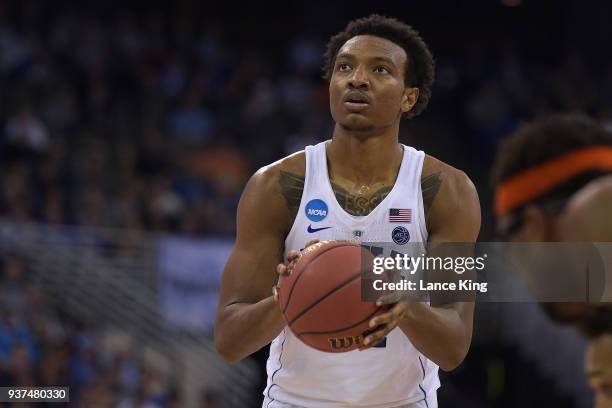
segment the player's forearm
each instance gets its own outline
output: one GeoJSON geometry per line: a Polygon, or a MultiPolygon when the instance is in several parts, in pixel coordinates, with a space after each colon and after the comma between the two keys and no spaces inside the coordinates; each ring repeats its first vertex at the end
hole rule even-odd
{"type": "Polygon", "coordinates": [[[218,315],[214,335],[215,346],[223,358],[228,362],[233,363],[241,360],[271,342],[282,330],[285,324],[278,306],[271,296],[256,303],[235,303],[225,307],[218,315]]]}
{"type": "Polygon", "coordinates": [[[431,307],[421,303],[412,303],[404,318],[397,324],[418,350],[446,371],[453,370],[463,361],[469,349],[472,334],[466,332],[466,326],[457,310],[450,308],[431,307]]]}

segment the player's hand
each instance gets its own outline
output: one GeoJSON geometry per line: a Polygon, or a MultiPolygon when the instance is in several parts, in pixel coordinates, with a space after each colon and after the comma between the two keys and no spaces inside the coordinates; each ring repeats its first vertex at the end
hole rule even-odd
{"type": "Polygon", "coordinates": [[[376,316],[370,320],[368,333],[358,350],[364,350],[374,346],[384,338],[394,329],[398,326],[399,321],[403,318],[410,307],[411,302],[407,300],[401,300],[405,297],[398,291],[382,297],[376,302],[377,306],[382,306],[387,305],[388,311],[376,316]]]}
{"type": "MultiPolygon", "coordinates": [[[[295,265],[301,257],[302,252],[297,250],[290,250],[287,254],[287,264],[281,263],[278,264],[276,269],[279,276],[289,276],[291,273],[295,265]]],[[[278,295],[279,285],[278,282],[272,289],[274,301],[278,303],[278,295]]],[[[304,249],[319,242],[319,239],[313,239],[306,244],[304,249]]]]}

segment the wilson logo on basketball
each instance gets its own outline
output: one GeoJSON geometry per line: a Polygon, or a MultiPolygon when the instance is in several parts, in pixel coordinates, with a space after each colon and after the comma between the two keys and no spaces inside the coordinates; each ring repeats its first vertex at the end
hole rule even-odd
{"type": "Polygon", "coordinates": [[[364,336],[359,335],[357,336],[352,336],[336,338],[328,338],[328,340],[332,349],[342,349],[351,347],[351,346],[360,344],[364,336]]]}

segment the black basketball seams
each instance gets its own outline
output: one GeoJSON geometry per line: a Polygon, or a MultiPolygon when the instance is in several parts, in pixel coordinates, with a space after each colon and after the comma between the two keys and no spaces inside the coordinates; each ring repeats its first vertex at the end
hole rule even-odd
{"type": "Polygon", "coordinates": [[[310,305],[305,308],[292,319],[292,320],[287,323],[291,327],[292,324],[310,310],[322,301],[331,295],[349,284],[355,280],[361,277],[361,270],[351,276],[343,282],[338,285],[315,301],[310,305]]]}

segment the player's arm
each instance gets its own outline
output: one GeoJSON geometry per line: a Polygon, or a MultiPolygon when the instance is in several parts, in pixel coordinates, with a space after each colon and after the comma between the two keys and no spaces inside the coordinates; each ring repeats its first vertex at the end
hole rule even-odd
{"type": "MultiPolygon", "coordinates": [[[[377,331],[364,340],[366,346],[375,344],[397,325],[406,335],[418,350],[446,371],[456,368],[466,356],[470,346],[472,335],[474,303],[469,302],[450,303],[433,307],[419,302],[403,301],[397,304],[388,312],[373,319],[372,326],[384,325],[382,330],[377,331]]],[[[427,216],[430,246],[437,243],[452,242],[475,242],[479,233],[481,220],[479,200],[474,185],[464,173],[441,163],[426,178],[430,178],[433,191],[423,193],[431,195],[424,200],[431,201],[427,216]]]]}
{"type": "MultiPolygon", "coordinates": [[[[456,368],[464,359],[468,352],[471,343],[474,311],[474,303],[470,302],[451,303],[435,307],[417,302],[410,302],[408,310],[398,325],[409,338],[416,348],[446,371],[456,368]]],[[[481,221],[480,205],[476,190],[472,182],[464,173],[447,166],[440,174],[441,180],[439,192],[434,199],[428,214],[429,242],[431,247],[437,243],[454,242],[475,242],[479,233],[481,221]]]]}
{"type": "Polygon", "coordinates": [[[278,169],[273,165],[257,172],[247,184],[238,205],[236,242],[226,265],[222,279],[214,335],[215,346],[223,358],[229,362],[237,362],[268,344],[280,333],[285,325],[277,303],[273,299],[272,290],[277,278],[276,266],[283,260],[284,240],[288,223],[289,212],[283,200],[278,182],[278,169]]]}

